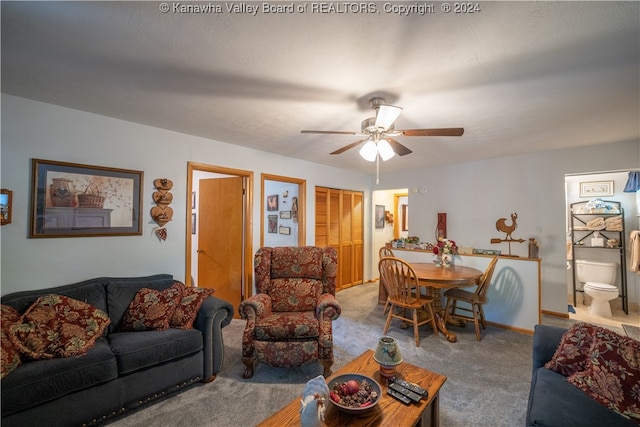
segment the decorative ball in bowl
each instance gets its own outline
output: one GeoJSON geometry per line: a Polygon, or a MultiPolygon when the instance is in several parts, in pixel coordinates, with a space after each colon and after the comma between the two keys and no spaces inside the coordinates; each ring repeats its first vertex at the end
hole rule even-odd
{"type": "Polygon", "coordinates": [[[333,378],[328,382],[329,394],[329,400],[339,411],[350,414],[355,415],[367,413],[375,407],[379,402],[382,396],[382,389],[379,383],[372,378],[364,375],[354,373],[339,375],[333,378]]]}

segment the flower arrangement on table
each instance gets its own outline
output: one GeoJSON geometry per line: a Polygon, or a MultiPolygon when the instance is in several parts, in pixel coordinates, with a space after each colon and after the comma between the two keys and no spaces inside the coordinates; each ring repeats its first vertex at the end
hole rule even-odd
{"type": "Polygon", "coordinates": [[[437,265],[443,265],[446,267],[450,267],[452,263],[453,259],[453,255],[458,254],[458,248],[455,241],[449,239],[443,238],[439,238],[436,244],[433,248],[433,253],[437,256],[435,261],[437,265]]]}

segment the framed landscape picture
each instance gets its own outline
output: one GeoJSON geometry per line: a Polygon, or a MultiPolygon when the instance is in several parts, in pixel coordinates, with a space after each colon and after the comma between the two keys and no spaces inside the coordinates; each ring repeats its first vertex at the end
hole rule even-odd
{"type": "Polygon", "coordinates": [[[32,179],[29,238],[142,235],[142,222],[141,217],[143,172],[139,171],[99,166],[78,164],[37,159],[32,159],[32,179]]]}

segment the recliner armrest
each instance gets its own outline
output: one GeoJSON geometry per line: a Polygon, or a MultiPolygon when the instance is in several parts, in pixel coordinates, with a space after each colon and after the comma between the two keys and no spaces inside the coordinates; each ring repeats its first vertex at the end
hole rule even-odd
{"type": "Polygon", "coordinates": [[[323,293],[318,299],[318,303],[316,307],[316,315],[318,319],[325,318],[332,321],[338,319],[341,313],[341,306],[338,301],[336,297],[332,294],[328,293],[323,293]]]}
{"type": "Polygon", "coordinates": [[[271,297],[263,293],[258,293],[243,301],[240,305],[239,310],[240,316],[244,319],[265,317],[270,315],[272,311],[271,302],[271,297]]]}

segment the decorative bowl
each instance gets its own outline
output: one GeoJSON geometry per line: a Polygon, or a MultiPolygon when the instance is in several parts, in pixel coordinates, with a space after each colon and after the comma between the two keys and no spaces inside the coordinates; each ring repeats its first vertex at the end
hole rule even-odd
{"type": "Polygon", "coordinates": [[[377,406],[381,399],[382,395],[382,389],[379,383],[372,378],[364,375],[352,373],[353,374],[345,374],[339,375],[329,380],[328,385],[329,390],[333,391],[335,386],[337,386],[350,380],[354,380],[361,384],[364,380],[370,385],[371,391],[376,393],[377,395],[370,405],[363,407],[350,407],[337,402],[330,398],[329,401],[341,412],[353,415],[359,415],[367,413],[377,406]]]}

